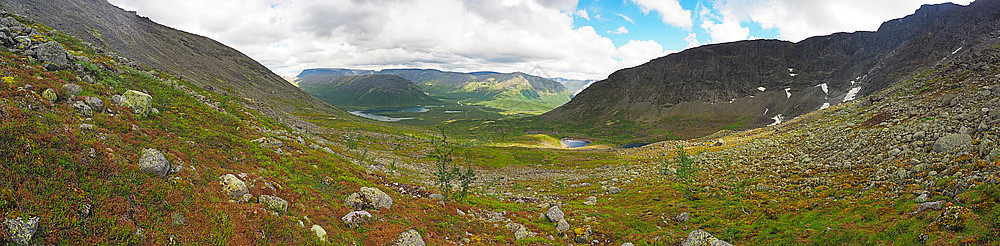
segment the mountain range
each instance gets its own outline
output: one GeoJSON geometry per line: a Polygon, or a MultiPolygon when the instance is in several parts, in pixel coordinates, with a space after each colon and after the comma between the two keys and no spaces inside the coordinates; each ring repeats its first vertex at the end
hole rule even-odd
{"type": "Polygon", "coordinates": [[[548,79],[519,72],[513,73],[480,72],[468,73],[451,72],[429,69],[403,69],[365,70],[326,68],[308,69],[301,72],[297,77],[302,78],[318,75],[346,76],[376,74],[387,74],[396,75],[412,81],[424,91],[431,95],[460,100],[464,103],[485,106],[513,112],[540,114],[557,107],[569,101],[572,94],[568,89],[561,84],[548,79]]]}
{"type": "Polygon", "coordinates": [[[426,105],[441,102],[427,95],[411,81],[396,75],[386,74],[371,74],[369,75],[348,76],[320,75],[308,76],[297,79],[298,87],[304,91],[330,104],[340,108],[349,107],[363,107],[367,108],[376,107],[410,107],[418,105],[426,105]]]}

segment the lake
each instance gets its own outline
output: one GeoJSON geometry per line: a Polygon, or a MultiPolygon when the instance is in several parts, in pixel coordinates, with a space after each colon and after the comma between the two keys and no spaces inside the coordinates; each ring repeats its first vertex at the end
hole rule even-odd
{"type": "Polygon", "coordinates": [[[350,111],[349,113],[362,117],[385,122],[393,122],[405,120],[411,120],[416,118],[410,117],[392,117],[380,114],[383,113],[421,113],[428,112],[430,107],[442,107],[437,105],[432,105],[430,106],[404,107],[398,107],[382,108],[372,109],[360,111],[350,111]]]}

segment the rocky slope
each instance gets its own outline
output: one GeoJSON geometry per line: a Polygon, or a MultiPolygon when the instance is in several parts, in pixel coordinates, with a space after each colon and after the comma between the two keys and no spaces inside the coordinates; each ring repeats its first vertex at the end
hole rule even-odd
{"type": "MultiPolygon", "coordinates": [[[[755,40],[702,46],[653,60],[646,64],[618,71],[580,93],[570,102],[539,117],[546,120],[568,126],[603,128],[618,127],[615,122],[629,122],[644,128],[664,129],[684,138],[703,136],[723,128],[740,129],[764,126],[781,119],[787,119],[879,90],[968,50],[972,46],[1000,35],[996,27],[1000,19],[1000,1],[982,0],[966,6],[951,4],[925,5],[911,15],[884,23],[876,32],[839,33],[811,38],[795,43],[773,40],[755,40]]],[[[641,137],[656,134],[648,131],[636,133],[641,137]]]]}
{"type": "Polygon", "coordinates": [[[286,113],[322,114],[347,118],[352,117],[299,90],[252,59],[238,51],[211,39],[181,31],[155,23],[149,19],[121,9],[105,1],[85,0],[24,1],[16,0],[2,0],[0,4],[6,10],[41,23],[91,44],[99,51],[108,53],[133,67],[140,65],[155,69],[189,81],[200,87],[222,94],[246,99],[248,105],[267,108],[261,110],[270,115],[308,125],[289,117],[286,113]]]}
{"type": "Polygon", "coordinates": [[[466,73],[449,72],[429,69],[387,69],[378,71],[368,70],[336,69],[308,69],[299,74],[299,78],[315,75],[337,75],[341,76],[369,74],[388,74],[397,75],[412,81],[429,94],[461,100],[467,100],[469,104],[476,104],[511,111],[540,113],[545,112],[559,106],[568,101],[572,95],[562,84],[543,78],[522,73],[500,73],[488,72],[466,73]]]}
{"type": "Polygon", "coordinates": [[[313,75],[301,78],[297,80],[300,89],[330,104],[338,107],[345,106],[370,108],[387,107],[408,107],[440,103],[440,101],[427,95],[411,81],[395,75],[370,75],[348,76],[313,75]]]}

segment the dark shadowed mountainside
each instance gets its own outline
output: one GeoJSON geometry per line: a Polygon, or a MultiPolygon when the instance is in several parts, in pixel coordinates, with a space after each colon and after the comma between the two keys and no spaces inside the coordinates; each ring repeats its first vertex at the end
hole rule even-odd
{"type": "Polygon", "coordinates": [[[814,37],[796,43],[774,40],[753,40],[702,46],[656,59],[636,67],[620,70],[579,93],[568,103],[543,115],[537,119],[555,123],[566,128],[611,129],[633,124],[638,127],[629,133],[639,138],[654,137],[656,131],[680,138],[698,137],[723,129],[743,129],[763,126],[819,109],[877,91],[952,58],[964,48],[1000,36],[1000,1],[977,1],[968,6],[952,4],[924,5],[912,15],[886,22],[875,32],[836,33],[831,35],[814,37]]]}

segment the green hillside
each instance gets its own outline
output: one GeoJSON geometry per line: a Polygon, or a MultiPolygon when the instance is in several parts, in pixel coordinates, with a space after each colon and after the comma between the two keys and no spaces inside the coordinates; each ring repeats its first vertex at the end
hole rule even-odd
{"type": "Polygon", "coordinates": [[[411,106],[439,103],[441,102],[427,95],[412,82],[404,78],[392,75],[332,76],[317,75],[304,77],[297,80],[300,89],[332,105],[343,108],[413,107],[411,106]]]}

